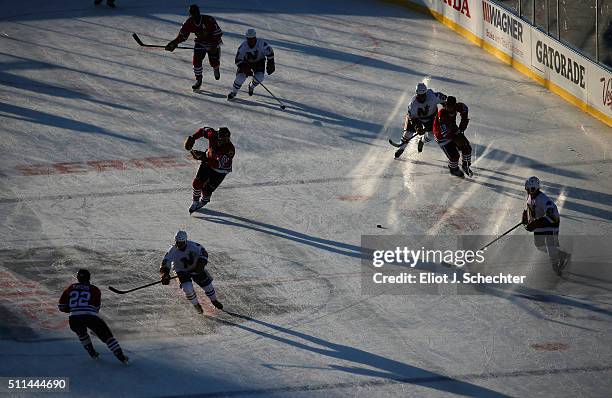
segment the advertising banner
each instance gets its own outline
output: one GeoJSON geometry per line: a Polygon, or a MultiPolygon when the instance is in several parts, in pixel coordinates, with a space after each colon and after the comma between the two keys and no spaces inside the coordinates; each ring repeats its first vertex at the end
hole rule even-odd
{"type": "Polygon", "coordinates": [[[536,29],[532,29],[532,56],[531,65],[536,69],[543,74],[544,78],[548,80],[572,94],[579,99],[586,102],[588,97],[587,92],[587,83],[588,79],[587,72],[587,62],[583,57],[536,29]]]}
{"type": "Polygon", "coordinates": [[[513,58],[518,60],[525,65],[530,65],[531,61],[530,43],[531,44],[530,26],[519,18],[494,3],[487,1],[482,1],[483,39],[487,42],[493,45],[513,58]]]}

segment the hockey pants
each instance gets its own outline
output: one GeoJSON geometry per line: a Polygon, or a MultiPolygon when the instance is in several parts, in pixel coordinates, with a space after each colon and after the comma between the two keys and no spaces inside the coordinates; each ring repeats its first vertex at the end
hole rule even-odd
{"type": "Polygon", "coordinates": [[[201,80],[203,71],[203,60],[208,53],[208,60],[211,67],[215,69],[219,68],[220,64],[220,47],[212,48],[207,48],[197,43],[194,48],[193,61],[193,68],[194,74],[197,80],[201,80]]]}
{"type": "Polygon", "coordinates": [[[471,157],[472,149],[470,144],[464,134],[456,134],[452,140],[440,146],[446,155],[448,159],[448,166],[453,169],[457,168],[461,151],[461,158],[463,162],[467,162],[469,166],[471,163],[471,157]]]}
{"type": "Polygon", "coordinates": [[[212,194],[218,187],[225,178],[226,174],[217,172],[211,168],[204,162],[202,162],[194,179],[192,184],[193,192],[193,201],[198,201],[201,194],[204,201],[209,201],[212,194]]]}

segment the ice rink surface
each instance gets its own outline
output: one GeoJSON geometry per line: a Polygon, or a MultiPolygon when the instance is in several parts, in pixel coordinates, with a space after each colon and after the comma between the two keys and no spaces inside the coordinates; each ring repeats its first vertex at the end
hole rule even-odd
{"type": "Polygon", "coordinates": [[[425,234],[430,235],[499,234],[518,222],[524,203],[523,181],[535,173],[562,213],[562,234],[612,236],[611,129],[471,44],[431,18],[382,1],[205,1],[201,11],[215,16],[224,32],[220,81],[215,81],[205,60],[203,92],[192,93],[191,50],[140,49],[130,36],[136,31],[146,43],[163,44],[175,37],[187,14],[184,1],[118,1],[115,11],[88,1],[33,1],[0,3],[0,259],[0,376],[69,376],[72,396],[128,397],[291,396],[337,396],[608,397],[612,386],[612,277],[597,278],[572,268],[553,291],[488,293],[472,296],[426,295],[366,295],[361,292],[360,237],[364,234],[425,234]],[[462,181],[448,174],[444,153],[432,142],[419,155],[413,142],[399,161],[386,139],[399,140],[407,104],[419,80],[469,105],[471,122],[466,134],[474,146],[474,177],[462,181]],[[175,283],[118,296],[105,289],[109,285],[125,288],[156,280],[160,260],[179,227],[208,249],[217,290],[229,313],[217,312],[197,288],[206,316],[196,315],[175,283]],[[102,292],[102,313],[132,362],[124,368],[96,338],[100,361],[89,360],[55,303],[79,266],[89,268],[102,292]],[[233,169],[205,209],[189,217],[191,182],[198,163],[188,159],[182,145],[187,135],[202,126],[229,126],[237,152],[233,169]],[[285,112],[260,86],[250,98],[245,85],[233,104],[225,99],[234,78],[234,53],[249,26],[274,47],[277,70],[263,83],[287,104],[285,112]]]}

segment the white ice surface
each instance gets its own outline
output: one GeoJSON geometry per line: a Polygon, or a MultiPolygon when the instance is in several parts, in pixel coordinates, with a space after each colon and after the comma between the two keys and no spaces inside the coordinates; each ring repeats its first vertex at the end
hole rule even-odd
{"type": "Polygon", "coordinates": [[[0,376],[70,376],[72,396],[136,397],[161,396],[496,396],[610,396],[612,373],[612,277],[592,281],[585,276],[564,281],[555,293],[536,301],[512,292],[471,296],[369,296],[361,294],[359,252],[361,234],[498,234],[515,224],[523,206],[523,180],[534,173],[561,208],[563,234],[612,236],[611,130],[424,15],[385,2],[367,1],[206,1],[201,10],[216,16],[224,32],[220,81],[215,81],[205,60],[203,93],[192,93],[191,51],[142,50],[130,37],[136,31],[145,42],[164,44],[175,36],[186,14],[184,1],[117,1],[117,10],[77,0],[31,2],[0,2],[0,258],[0,376]],[[399,139],[404,111],[416,83],[425,79],[432,88],[457,96],[470,107],[469,137],[474,147],[474,179],[459,180],[447,174],[443,152],[432,143],[419,155],[414,144],[397,162],[386,139],[399,139]],[[206,302],[206,318],[195,315],[175,286],[158,286],[125,296],[111,294],[105,286],[127,287],[154,280],[160,259],[179,227],[208,248],[218,293],[233,315],[218,313],[206,302]],[[125,369],[98,340],[94,343],[103,356],[97,363],[89,359],[54,307],[61,291],[81,265],[90,268],[103,293],[103,315],[133,362],[125,369]],[[201,125],[229,126],[237,150],[234,172],[227,177],[205,212],[187,215],[196,163],[184,160],[183,139],[201,125]],[[225,100],[234,76],[233,54],[248,27],[254,27],[275,49],[277,71],[263,83],[287,104],[285,112],[261,87],[249,98],[245,86],[233,104],[225,100]],[[120,159],[128,168],[77,174],[24,175],[17,167],[120,159]],[[171,157],[183,162],[181,167],[135,168],[146,157],[171,157]],[[560,343],[562,350],[538,351],[534,344],[560,343]]]}

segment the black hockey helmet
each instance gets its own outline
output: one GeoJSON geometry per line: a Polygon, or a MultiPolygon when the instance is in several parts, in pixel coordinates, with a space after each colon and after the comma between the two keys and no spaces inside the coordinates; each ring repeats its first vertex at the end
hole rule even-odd
{"type": "Polygon", "coordinates": [[[89,283],[90,281],[90,272],[86,269],[79,269],[76,275],[78,282],[83,283],[89,283]]]}
{"type": "Polygon", "coordinates": [[[230,130],[226,127],[220,127],[217,133],[217,138],[220,140],[224,140],[228,141],[230,138],[230,130]]]}
{"type": "Polygon", "coordinates": [[[453,96],[448,96],[444,105],[444,106],[447,110],[451,112],[455,112],[456,110],[457,101],[455,97],[453,96]]]}
{"type": "Polygon", "coordinates": [[[199,18],[200,16],[200,10],[198,6],[199,5],[193,4],[191,5],[190,5],[188,9],[189,13],[190,16],[194,18],[199,18]]]}

